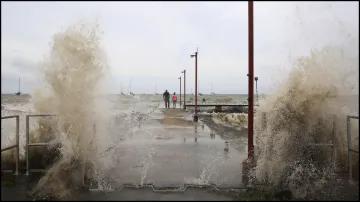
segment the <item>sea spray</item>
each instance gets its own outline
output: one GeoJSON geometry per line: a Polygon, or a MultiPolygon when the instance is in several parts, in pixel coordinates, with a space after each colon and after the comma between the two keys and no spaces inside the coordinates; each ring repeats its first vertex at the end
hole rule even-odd
{"type": "Polygon", "coordinates": [[[56,118],[57,122],[50,126],[55,129],[53,144],[59,145],[60,157],[51,167],[41,179],[33,191],[42,195],[50,194],[59,197],[66,195],[73,189],[84,185],[85,165],[87,170],[91,164],[91,170],[104,169],[112,165],[111,158],[97,158],[100,151],[105,149],[105,147],[110,140],[106,132],[106,127],[101,127],[102,115],[108,106],[104,102],[99,95],[100,90],[99,86],[108,67],[105,56],[101,48],[100,43],[101,32],[97,23],[92,23],[79,22],[54,35],[50,49],[50,54],[46,56],[44,60],[41,64],[41,69],[44,74],[45,88],[38,91],[33,94],[33,103],[37,113],[54,113],[58,114],[56,118]],[[94,123],[96,126],[96,133],[94,130],[94,123]],[[102,105],[100,111],[99,101],[102,105]]]}
{"type": "Polygon", "coordinates": [[[243,128],[247,128],[247,114],[243,113],[212,113],[212,119],[213,119],[215,123],[221,124],[226,126],[235,127],[235,128],[240,130],[243,128]]]}
{"type": "MultiPolygon", "coordinates": [[[[227,178],[220,178],[219,175],[220,171],[223,167],[226,162],[230,157],[231,156],[228,151],[219,151],[218,148],[214,147],[215,146],[208,145],[206,149],[206,154],[203,159],[200,160],[199,175],[199,177],[194,179],[195,178],[184,178],[185,183],[190,184],[199,185],[201,186],[215,184],[218,186],[222,184],[223,182],[227,180],[227,178]]],[[[196,155],[196,153],[191,153],[188,155],[196,155]]]]}
{"type": "Polygon", "coordinates": [[[286,187],[291,189],[297,197],[303,197],[321,188],[323,184],[334,176],[335,166],[346,165],[346,123],[345,118],[352,111],[347,108],[348,104],[346,99],[351,97],[354,82],[347,77],[358,70],[358,61],[348,57],[345,51],[340,48],[328,46],[320,50],[312,50],[309,56],[300,58],[293,66],[287,79],[280,85],[273,95],[268,97],[261,102],[255,117],[255,143],[259,149],[259,155],[257,159],[257,165],[254,174],[258,182],[265,183],[277,187],[286,187]],[[308,146],[314,143],[331,143],[333,127],[332,118],[336,115],[335,143],[337,160],[336,164],[323,162],[330,157],[331,151],[324,148],[308,146]],[[266,127],[262,126],[262,117],[264,111],[267,115],[266,127]]]}
{"type": "MultiPolygon", "coordinates": [[[[155,150],[153,146],[152,145],[151,140],[150,141],[146,138],[144,138],[141,143],[136,145],[135,147],[137,151],[136,153],[138,166],[137,165],[137,169],[140,174],[140,181],[139,185],[142,186],[145,184],[144,181],[146,178],[149,171],[152,167],[154,165],[153,158],[154,153],[155,155],[155,150]]],[[[147,133],[148,137],[153,140],[153,134],[147,131],[142,131],[147,133]]]]}

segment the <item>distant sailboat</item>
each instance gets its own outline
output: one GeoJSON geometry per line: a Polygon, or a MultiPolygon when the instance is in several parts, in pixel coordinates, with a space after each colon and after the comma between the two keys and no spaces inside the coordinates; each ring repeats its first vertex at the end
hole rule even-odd
{"type": "Polygon", "coordinates": [[[21,95],[20,88],[20,76],[19,78],[19,89],[17,93],[15,94],[17,95],[21,95]]]}

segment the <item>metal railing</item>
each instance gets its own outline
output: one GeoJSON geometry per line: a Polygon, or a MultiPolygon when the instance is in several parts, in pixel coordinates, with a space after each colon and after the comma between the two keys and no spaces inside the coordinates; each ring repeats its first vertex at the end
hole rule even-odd
{"type": "MultiPolygon", "coordinates": [[[[330,158],[331,163],[334,163],[335,161],[335,142],[336,126],[336,122],[337,118],[336,115],[332,115],[333,117],[332,132],[332,136],[331,143],[312,143],[308,145],[311,146],[326,146],[331,147],[331,160],[330,158]]],[[[262,130],[265,130],[267,126],[267,122],[268,112],[262,112],[262,130]]]]}
{"type": "MultiPolygon", "coordinates": [[[[29,121],[30,117],[43,117],[56,116],[56,114],[35,114],[33,115],[26,115],[26,147],[25,151],[26,165],[26,175],[29,175],[30,172],[43,172],[47,170],[43,169],[29,169],[29,146],[48,146],[50,143],[30,143],[29,134],[30,136],[29,125],[29,121]]],[[[349,178],[352,179],[352,163],[351,158],[352,152],[359,154],[359,151],[352,149],[351,142],[351,124],[350,119],[359,119],[359,116],[347,116],[347,129],[348,151],[348,156],[349,174],[349,178]]],[[[14,175],[18,175],[19,165],[19,115],[9,116],[1,117],[1,119],[5,119],[16,118],[16,144],[5,148],[0,150],[1,152],[15,148],[16,148],[16,169],[14,175]]],[[[325,143],[309,144],[312,146],[328,146],[332,147],[332,151],[331,160],[333,163],[335,155],[335,150],[334,146],[335,142],[336,116],[334,114],[333,124],[332,139],[332,143],[324,144],[325,143]]],[[[263,112],[262,115],[262,124],[263,124],[262,128],[265,129],[267,124],[267,113],[263,112]]],[[[97,130],[94,128],[95,132],[97,130]]]]}
{"type": "Polygon", "coordinates": [[[30,143],[29,134],[30,136],[29,123],[29,118],[32,117],[43,117],[56,116],[56,114],[35,114],[33,115],[26,115],[26,147],[25,151],[26,165],[26,175],[29,175],[30,172],[44,172],[47,170],[43,169],[29,169],[29,147],[32,146],[43,146],[41,147],[49,146],[49,143],[30,143]]]}
{"type": "Polygon", "coordinates": [[[352,136],[351,129],[351,119],[359,119],[359,116],[347,116],[347,132],[348,150],[348,157],[349,175],[349,180],[352,181],[352,153],[356,153],[359,154],[359,151],[357,151],[352,148],[351,139],[351,134],[352,136]]]}
{"type": "Polygon", "coordinates": [[[14,175],[18,175],[19,174],[18,170],[19,172],[19,115],[14,115],[10,116],[5,116],[0,118],[2,119],[6,119],[15,118],[16,120],[16,141],[15,145],[10,146],[1,149],[1,152],[6,151],[11,149],[16,148],[16,158],[15,162],[16,166],[14,175]]]}
{"type": "Polygon", "coordinates": [[[337,116],[335,115],[331,115],[333,116],[332,133],[331,143],[313,143],[308,145],[311,146],[326,146],[331,147],[331,155],[330,159],[331,163],[334,163],[335,161],[335,141],[336,137],[335,139],[336,129],[336,124],[337,116]]]}

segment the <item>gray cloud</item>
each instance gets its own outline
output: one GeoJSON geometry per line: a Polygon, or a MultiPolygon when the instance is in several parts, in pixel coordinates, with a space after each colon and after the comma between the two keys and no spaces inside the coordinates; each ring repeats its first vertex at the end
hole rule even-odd
{"type": "MultiPolygon", "coordinates": [[[[178,89],[178,78],[182,69],[187,69],[188,91],[194,86],[194,60],[189,57],[199,46],[199,69],[200,91],[209,92],[211,84],[215,92],[232,93],[247,93],[247,2],[241,2],[6,2],[2,2],[2,45],[1,61],[2,69],[2,91],[13,92],[17,87],[17,77],[21,77],[29,90],[37,85],[40,75],[36,67],[42,57],[47,51],[52,35],[61,30],[71,23],[81,18],[90,19],[99,18],[104,34],[103,44],[112,71],[106,80],[106,91],[116,93],[120,91],[120,83],[128,84],[131,78],[133,92],[153,93],[155,84],[159,92],[166,88],[172,92],[178,89]]],[[[290,68],[288,57],[294,58],[307,54],[311,48],[321,47],[327,44],[348,44],[347,49],[355,51],[359,49],[353,45],[358,42],[358,2],[259,2],[254,2],[255,29],[255,73],[259,78],[259,92],[271,92],[274,81],[283,77],[290,68]]]]}

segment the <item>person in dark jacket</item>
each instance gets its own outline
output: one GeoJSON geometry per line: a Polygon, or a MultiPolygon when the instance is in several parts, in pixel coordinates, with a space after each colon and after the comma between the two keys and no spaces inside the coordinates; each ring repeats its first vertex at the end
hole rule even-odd
{"type": "Polygon", "coordinates": [[[168,91],[166,90],[163,94],[163,98],[165,102],[165,108],[169,108],[170,99],[170,95],[168,91]]]}

